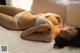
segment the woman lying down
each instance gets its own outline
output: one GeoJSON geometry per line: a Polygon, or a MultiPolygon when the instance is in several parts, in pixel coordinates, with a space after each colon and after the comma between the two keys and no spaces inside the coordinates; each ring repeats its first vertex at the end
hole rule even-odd
{"type": "Polygon", "coordinates": [[[10,30],[22,30],[23,31],[21,35],[21,39],[22,38],[26,40],[43,41],[41,42],[50,42],[54,39],[52,38],[55,38],[55,42],[54,47],[57,48],[62,48],[66,46],[69,46],[80,47],[80,27],[74,27],[76,28],[72,27],[63,27],[63,24],[61,19],[59,15],[52,13],[39,14],[33,15],[30,13],[21,9],[15,8],[16,7],[5,6],[1,5],[0,8],[0,25],[10,30]]]}
{"type": "Polygon", "coordinates": [[[55,37],[55,34],[59,33],[55,31],[59,31],[58,28],[62,26],[63,26],[62,21],[59,15],[52,13],[39,14],[33,15],[31,13],[21,9],[13,7],[8,6],[0,5],[0,25],[10,30],[23,30],[22,35],[21,33],[21,38],[29,40],[40,41],[46,42],[50,42],[54,39],[52,38],[55,37]]]}

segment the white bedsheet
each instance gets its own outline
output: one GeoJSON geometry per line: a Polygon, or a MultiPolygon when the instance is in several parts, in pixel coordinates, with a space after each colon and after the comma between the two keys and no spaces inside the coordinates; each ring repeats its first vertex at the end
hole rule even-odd
{"type": "Polygon", "coordinates": [[[49,43],[36,42],[24,40],[23,41],[20,37],[21,31],[14,31],[8,30],[0,26],[0,44],[4,44],[8,45],[8,53],[80,53],[80,49],[70,48],[66,47],[62,49],[54,49],[53,46],[53,42],[49,43]]]}

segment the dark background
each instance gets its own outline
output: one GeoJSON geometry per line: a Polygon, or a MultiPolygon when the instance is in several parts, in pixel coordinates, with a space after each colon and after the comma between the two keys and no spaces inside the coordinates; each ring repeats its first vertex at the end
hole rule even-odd
{"type": "Polygon", "coordinates": [[[0,5],[6,5],[6,0],[0,0],[0,5]]]}

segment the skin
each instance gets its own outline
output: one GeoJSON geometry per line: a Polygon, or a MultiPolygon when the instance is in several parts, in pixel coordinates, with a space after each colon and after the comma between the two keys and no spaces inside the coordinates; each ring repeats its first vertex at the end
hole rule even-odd
{"type": "Polygon", "coordinates": [[[80,46],[76,43],[79,42],[79,37],[80,39],[78,32],[79,34],[79,29],[78,29],[71,27],[65,27],[61,29],[60,32],[61,33],[57,33],[59,34],[55,37],[55,41],[54,48],[62,48],[66,46],[80,46]]]}
{"type": "Polygon", "coordinates": [[[58,28],[63,26],[62,21],[59,15],[53,13],[52,15],[47,16],[46,17],[44,13],[43,16],[44,17],[45,17],[44,21],[45,20],[48,22],[43,22],[43,24],[40,23],[39,25],[35,25],[35,22],[38,17],[42,15],[42,13],[40,14],[33,15],[29,12],[26,12],[22,14],[18,20],[17,25],[18,23],[18,29],[16,26],[14,19],[14,15],[16,15],[16,14],[24,11],[24,10],[13,7],[4,6],[0,6],[0,25],[10,30],[24,30],[21,35],[21,38],[31,40],[36,40],[41,41],[48,42],[52,41],[53,37],[55,37],[55,36],[57,33],[56,29],[58,29],[58,28]],[[35,36],[31,36],[34,32],[38,32],[35,34],[33,34],[37,36],[37,37],[41,37],[40,39],[35,37],[35,36]],[[42,30],[43,33],[41,34],[41,32],[42,30]],[[45,38],[44,36],[45,34],[45,38]],[[38,35],[40,36],[38,36],[37,35],[38,35]],[[40,35],[43,35],[41,36],[40,35]]]}
{"type": "Polygon", "coordinates": [[[50,42],[53,40],[51,34],[52,36],[51,32],[51,29],[49,25],[50,24],[45,23],[47,24],[42,24],[29,29],[30,30],[26,30],[21,34],[21,38],[27,40],[36,40],[34,41],[38,40],[37,41],[50,42]],[[29,32],[30,32],[30,33],[29,34],[29,32]]]}

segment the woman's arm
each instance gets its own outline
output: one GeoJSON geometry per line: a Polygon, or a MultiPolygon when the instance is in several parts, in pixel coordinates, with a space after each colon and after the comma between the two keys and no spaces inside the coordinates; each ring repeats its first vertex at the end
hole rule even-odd
{"type": "Polygon", "coordinates": [[[35,26],[26,30],[22,32],[21,37],[21,38],[26,39],[27,37],[28,36],[33,33],[38,32],[43,32],[50,31],[51,28],[50,27],[48,23],[44,24],[41,24],[37,26],[35,26]]]}

